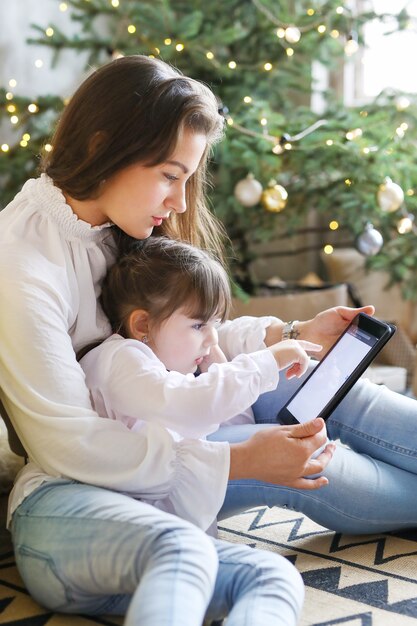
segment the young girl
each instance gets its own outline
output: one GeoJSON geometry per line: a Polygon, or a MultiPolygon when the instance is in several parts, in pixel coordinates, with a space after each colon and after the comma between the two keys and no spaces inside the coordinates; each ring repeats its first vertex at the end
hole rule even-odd
{"type": "MultiPolygon", "coordinates": [[[[223,614],[234,604],[228,625],[251,623],[252,607],[242,602],[240,617],[228,574],[228,566],[247,557],[251,549],[211,541],[195,526],[139,500],[137,494],[157,500],[168,496],[179,507],[184,493],[193,494],[196,509],[204,505],[207,494],[216,494],[222,517],[258,505],[293,507],[329,528],[354,533],[377,532],[417,526],[417,501],[414,497],[417,471],[417,402],[371,384],[357,383],[326,424],[330,439],[341,439],[345,446],[328,446],[316,460],[310,456],[326,442],[321,418],[293,427],[266,424],[302,379],[281,380],[276,391],[262,395],[254,405],[255,423],[220,428],[211,438],[222,436],[230,441],[174,440],[164,427],[148,422],[136,433],[117,420],[104,419],[93,410],[83,371],[75,352],[88,343],[108,337],[112,330],[98,302],[103,277],[115,258],[115,247],[123,244],[117,233],[144,240],[155,230],[203,248],[218,249],[219,230],[204,201],[205,170],[211,146],[221,138],[224,125],[216,99],[207,87],[182,75],[161,61],[141,56],[120,57],[91,74],[72,97],[61,118],[38,179],[29,180],[0,216],[0,394],[29,457],[9,498],[9,518],[17,565],[30,593],[50,610],[91,614],[127,612],[126,626],[199,626],[206,610],[210,616],[223,614]],[[318,479],[306,477],[325,471],[318,479]]],[[[228,360],[241,353],[251,353],[281,341],[285,322],[268,316],[227,321],[219,331],[219,343],[228,360]]],[[[373,307],[358,309],[335,307],[295,326],[300,338],[322,345],[324,354],[360,309],[372,314],[373,307]]],[[[299,578],[275,563],[263,572],[281,598],[277,616],[269,616],[270,623],[295,624],[301,599],[299,578]]]]}
{"type": "MultiPolygon", "coordinates": [[[[161,424],[183,438],[200,438],[215,432],[222,423],[254,423],[253,414],[249,408],[264,393],[277,387],[279,370],[289,367],[286,377],[300,376],[306,371],[309,360],[305,350],[319,351],[322,347],[303,341],[287,340],[250,354],[241,354],[228,363],[218,344],[218,328],[227,318],[232,301],[227,274],[221,265],[207,253],[187,244],[162,237],[151,237],[118,260],[110,270],[103,284],[101,302],[114,332],[106,341],[88,352],[81,360],[95,410],[101,415],[122,421],[128,428],[137,431],[148,421],[161,424]],[[196,370],[203,372],[195,378],[196,370]]],[[[191,491],[189,500],[185,489],[181,511],[167,497],[158,507],[178,514],[206,529],[216,516],[217,495],[205,494],[205,505],[197,508],[191,491]]]]}

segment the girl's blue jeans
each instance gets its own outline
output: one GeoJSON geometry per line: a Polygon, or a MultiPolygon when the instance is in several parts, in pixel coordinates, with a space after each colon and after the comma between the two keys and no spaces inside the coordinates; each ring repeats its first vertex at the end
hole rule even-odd
{"type": "MultiPolygon", "coordinates": [[[[231,482],[219,518],[225,518],[252,507],[264,505],[290,508],[303,513],[325,527],[340,532],[352,534],[376,533],[413,527],[417,527],[417,401],[361,379],[349,393],[327,421],[327,431],[329,439],[340,440],[333,457],[323,474],[329,478],[329,485],[314,491],[306,491],[248,480],[231,482]]],[[[236,442],[247,438],[258,428],[269,428],[276,420],[276,414],[302,381],[297,379],[287,380],[281,375],[277,390],[262,395],[253,407],[257,424],[226,427],[222,428],[209,438],[236,442]]]]}
{"type": "Polygon", "coordinates": [[[214,540],[189,523],[125,495],[67,480],[57,480],[41,486],[26,498],[13,515],[12,534],[18,568],[30,594],[42,605],[50,610],[65,613],[126,615],[125,626],[201,626],[205,617],[209,621],[221,619],[228,614],[227,626],[293,626],[297,624],[303,601],[303,583],[296,569],[282,556],[243,545],[214,540]]]}

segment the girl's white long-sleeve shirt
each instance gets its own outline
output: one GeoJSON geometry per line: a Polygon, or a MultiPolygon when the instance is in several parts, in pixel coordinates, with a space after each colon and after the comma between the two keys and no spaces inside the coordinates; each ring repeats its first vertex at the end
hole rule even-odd
{"type": "Polygon", "coordinates": [[[274,389],[278,383],[278,368],[272,353],[265,349],[249,354],[238,355],[230,362],[210,365],[208,371],[197,376],[166,370],[165,366],[148,346],[135,339],[127,339],[115,334],[87,354],[81,361],[95,410],[102,416],[121,421],[130,429],[137,430],[148,422],[158,423],[173,431],[182,438],[202,438],[217,430],[220,425],[244,412],[256,401],[260,394],[274,389]]]}
{"type": "MultiPolygon", "coordinates": [[[[13,420],[16,431],[28,453],[29,461],[18,476],[9,500],[9,517],[21,501],[44,481],[64,477],[121,492],[156,503],[169,497],[178,515],[206,529],[223,503],[228,478],[230,457],[229,445],[193,439],[175,441],[167,429],[156,423],[147,422],[139,432],[130,431],[121,421],[104,419],[93,410],[83,371],[74,352],[94,340],[110,336],[110,327],[97,302],[103,277],[114,259],[111,224],[94,227],[79,219],[66,202],[63,194],[45,174],[38,179],[29,180],[15,198],[0,214],[0,394],[13,420]]],[[[225,324],[219,342],[228,359],[240,353],[254,352],[262,348],[266,328],[275,318],[244,318],[225,324]]]]}

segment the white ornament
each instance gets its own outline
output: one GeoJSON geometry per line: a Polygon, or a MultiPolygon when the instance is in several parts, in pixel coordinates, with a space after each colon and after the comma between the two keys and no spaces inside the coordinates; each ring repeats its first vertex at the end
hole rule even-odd
{"type": "Polygon", "coordinates": [[[297,43],[300,39],[301,37],[301,33],[299,29],[295,26],[290,26],[285,29],[285,33],[284,37],[288,43],[293,44],[297,43]]]}
{"type": "Polygon", "coordinates": [[[246,207],[250,207],[255,205],[259,203],[263,190],[263,188],[260,182],[254,178],[253,174],[248,174],[246,178],[239,181],[236,185],[234,189],[234,194],[239,203],[246,207]]]}
{"type": "Polygon", "coordinates": [[[394,183],[388,176],[380,186],[377,193],[377,201],[382,211],[388,213],[396,211],[402,204],[404,200],[404,193],[401,187],[395,183],[394,183]]]}
{"type": "Polygon", "coordinates": [[[380,232],[374,228],[372,224],[368,223],[365,228],[364,232],[358,237],[356,244],[358,249],[363,255],[368,256],[373,256],[377,254],[382,247],[384,241],[382,236],[380,232]]]}

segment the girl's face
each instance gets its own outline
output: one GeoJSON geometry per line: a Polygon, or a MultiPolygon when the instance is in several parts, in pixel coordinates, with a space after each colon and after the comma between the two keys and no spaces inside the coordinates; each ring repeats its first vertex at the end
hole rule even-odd
{"type": "Polygon", "coordinates": [[[149,346],[167,369],[179,372],[183,374],[194,373],[205,357],[209,354],[212,347],[218,343],[217,319],[213,319],[206,322],[190,318],[182,309],[178,309],[156,329],[149,328],[149,346]]]}
{"type": "Polygon", "coordinates": [[[164,220],[168,219],[171,212],[182,213],[186,211],[185,191],[187,181],[197,169],[206,147],[206,136],[189,130],[182,133],[174,152],[166,162],[155,166],[147,167],[140,164],[134,164],[120,171],[102,183],[97,199],[80,202],[68,200],[77,216],[95,226],[111,221],[127,234],[138,239],[144,239],[150,236],[155,226],[160,226],[164,220]]]}

